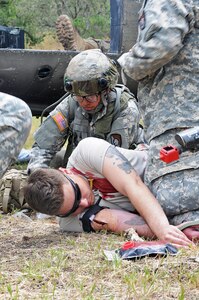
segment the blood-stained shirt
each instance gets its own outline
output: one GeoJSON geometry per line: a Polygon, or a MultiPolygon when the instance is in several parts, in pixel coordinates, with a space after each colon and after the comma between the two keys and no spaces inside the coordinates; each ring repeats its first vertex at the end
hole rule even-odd
{"type": "MultiPolygon", "coordinates": [[[[91,183],[93,189],[99,191],[100,195],[103,199],[113,198],[115,193],[118,195],[118,193],[109,181],[102,175],[102,171],[105,155],[109,147],[115,147],[109,143],[103,140],[95,138],[90,138],[85,139],[80,142],[78,147],[75,149],[69,159],[66,171],[67,173],[80,174],[86,177],[91,183]]],[[[147,155],[147,151],[143,150],[144,151],[136,150],[131,150],[118,147],[115,148],[126,157],[132,166],[139,176],[143,179],[144,172],[146,165],[147,155]]]]}
{"type": "MultiPolygon", "coordinates": [[[[105,141],[105,140],[89,137],[81,141],[75,149],[70,157],[67,165],[67,169],[60,168],[61,171],[67,174],[77,174],[82,175],[88,179],[96,197],[95,202],[98,200],[99,196],[103,199],[100,202],[100,206],[105,206],[110,208],[115,209],[130,211],[135,211],[135,210],[128,198],[119,193],[112,185],[102,174],[103,165],[105,156],[107,151],[109,147],[116,147],[105,141]]],[[[147,146],[143,146],[141,143],[137,150],[131,150],[118,147],[115,148],[126,157],[140,177],[143,178],[146,165],[147,157],[147,146]]],[[[79,232],[83,231],[81,222],[81,218],[84,213],[74,217],[75,216],[70,216],[66,218],[60,218],[59,223],[62,230],[67,231],[74,231],[79,232]]]]}

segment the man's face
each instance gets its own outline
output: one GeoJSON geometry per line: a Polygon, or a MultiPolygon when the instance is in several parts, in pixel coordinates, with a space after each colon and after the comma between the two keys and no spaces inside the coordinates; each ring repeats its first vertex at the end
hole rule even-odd
{"type": "Polygon", "coordinates": [[[96,108],[99,104],[101,100],[101,96],[100,94],[96,94],[94,95],[90,95],[82,97],[80,96],[75,96],[76,100],[83,109],[89,111],[95,110],[96,108]]]}
{"type": "MultiPolygon", "coordinates": [[[[81,213],[87,208],[91,206],[94,202],[94,195],[90,187],[88,182],[85,178],[78,175],[72,175],[70,177],[76,185],[78,185],[81,194],[79,204],[77,208],[71,215],[75,216],[81,213]]],[[[66,184],[63,184],[63,187],[64,201],[59,212],[59,215],[64,215],[68,213],[73,207],[75,200],[76,192],[75,194],[74,186],[70,183],[66,177],[66,184]]]]}

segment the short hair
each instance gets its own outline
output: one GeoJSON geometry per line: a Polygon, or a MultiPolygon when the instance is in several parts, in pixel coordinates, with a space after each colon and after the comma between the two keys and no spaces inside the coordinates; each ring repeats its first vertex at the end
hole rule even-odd
{"type": "Polygon", "coordinates": [[[28,204],[31,208],[39,212],[50,215],[55,215],[59,214],[59,211],[64,201],[63,184],[67,182],[61,172],[57,170],[53,169],[36,169],[29,177],[27,183],[24,187],[24,199],[28,204]]]}

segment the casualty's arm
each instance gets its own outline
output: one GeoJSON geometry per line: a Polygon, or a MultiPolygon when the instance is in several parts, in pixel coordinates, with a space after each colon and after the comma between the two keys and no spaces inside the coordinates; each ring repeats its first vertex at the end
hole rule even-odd
{"type": "Polygon", "coordinates": [[[191,243],[184,234],[176,227],[170,225],[166,216],[164,212],[158,202],[140,178],[136,173],[126,158],[114,147],[110,146],[107,151],[104,159],[102,173],[116,189],[122,194],[128,197],[132,203],[135,208],[144,219],[153,232],[158,238],[174,244],[179,246],[181,245],[185,246],[191,243]]]}
{"type": "Polygon", "coordinates": [[[96,231],[103,230],[111,231],[115,233],[121,233],[130,228],[132,228],[137,232],[139,236],[142,236],[148,238],[153,238],[154,236],[153,232],[151,230],[142,217],[136,214],[125,211],[105,208],[106,209],[104,209],[97,213],[91,224],[92,228],[96,231]]]}
{"type": "Polygon", "coordinates": [[[135,80],[140,80],[153,73],[166,64],[178,53],[183,46],[183,42],[185,35],[189,32],[190,28],[191,15],[186,9],[180,0],[173,1],[171,0],[166,1],[164,0],[153,0],[149,1],[146,1],[145,5],[140,12],[138,30],[138,38],[136,43],[128,53],[125,53],[117,60],[126,73],[135,80]]]}

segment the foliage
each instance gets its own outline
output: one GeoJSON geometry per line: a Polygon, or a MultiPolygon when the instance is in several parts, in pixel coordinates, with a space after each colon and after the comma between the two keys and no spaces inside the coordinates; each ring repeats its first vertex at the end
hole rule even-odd
{"type": "Polygon", "coordinates": [[[7,24],[12,24],[12,22],[15,18],[16,14],[16,7],[14,1],[15,0],[0,0],[0,8],[1,6],[0,13],[0,24],[4,26],[7,26],[7,24]]]}
{"type": "Polygon", "coordinates": [[[45,36],[50,33],[55,34],[55,23],[58,16],[62,14],[66,14],[70,16],[75,26],[83,37],[89,37],[89,36],[101,38],[109,36],[110,26],[110,5],[109,0],[103,0],[99,1],[91,0],[49,0],[47,3],[46,0],[34,0],[30,1],[24,0],[0,0],[0,4],[1,8],[0,13],[0,24],[5,26],[18,27],[22,29],[26,32],[26,42],[34,45],[42,41],[45,36]]]}
{"type": "Polygon", "coordinates": [[[73,22],[75,26],[83,37],[87,37],[90,36],[100,38],[109,36],[110,26],[110,1],[104,0],[99,1],[93,0],[88,1],[88,0],[75,1],[73,0],[69,0],[64,2],[60,12],[59,7],[57,7],[58,14],[68,14],[74,22],[73,22]]]}

